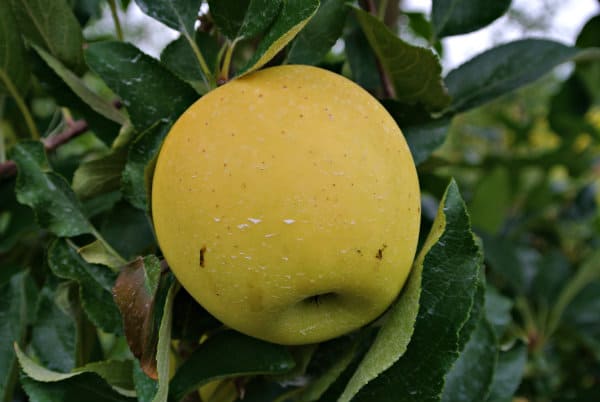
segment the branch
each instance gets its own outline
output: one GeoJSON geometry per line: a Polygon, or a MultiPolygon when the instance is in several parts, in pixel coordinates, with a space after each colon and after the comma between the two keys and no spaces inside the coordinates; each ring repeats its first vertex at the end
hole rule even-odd
{"type": "MultiPolygon", "coordinates": [[[[58,134],[41,140],[46,151],[50,151],[55,149],[88,130],[88,123],[82,119],[81,120],[77,120],[68,125],[68,128],[58,134]]],[[[15,161],[9,160],[3,163],[0,163],[0,179],[10,178],[16,175],[17,171],[17,167],[15,161]]]]}
{"type": "MultiPolygon", "coordinates": [[[[375,56],[377,67],[380,77],[383,90],[383,98],[396,98],[395,89],[391,80],[384,68],[379,58],[376,54],[375,56]]],[[[360,7],[371,14],[377,17],[377,8],[373,0],[360,0],[359,3],[360,7]]]]}

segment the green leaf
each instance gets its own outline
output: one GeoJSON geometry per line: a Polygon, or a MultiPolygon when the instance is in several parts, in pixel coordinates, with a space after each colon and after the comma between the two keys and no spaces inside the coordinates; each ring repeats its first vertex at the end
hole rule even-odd
{"type": "Polygon", "coordinates": [[[32,210],[27,206],[21,204],[17,201],[15,191],[15,180],[7,180],[5,179],[0,182],[0,198],[2,202],[0,205],[0,233],[0,254],[5,253],[13,248],[25,234],[39,230],[39,228],[35,222],[35,217],[32,210]]]}
{"type": "Polygon", "coordinates": [[[474,228],[483,230],[490,234],[494,234],[499,232],[503,225],[510,207],[511,193],[511,186],[509,173],[507,167],[499,166],[494,169],[487,172],[486,174],[476,186],[469,208],[472,224],[474,228]]]}
{"type": "Polygon", "coordinates": [[[226,36],[232,41],[243,39],[251,38],[263,32],[274,20],[281,8],[282,0],[209,0],[208,2],[211,14],[216,24],[225,36],[226,36]]]}
{"type": "Polygon", "coordinates": [[[41,363],[50,369],[64,373],[70,372],[77,364],[77,347],[78,339],[76,319],[70,310],[69,292],[69,288],[65,286],[60,287],[47,285],[41,290],[38,303],[36,319],[32,329],[31,345],[41,363]]]}
{"type": "Polygon", "coordinates": [[[423,250],[428,250],[424,257],[419,300],[419,308],[412,336],[405,353],[388,369],[382,372],[363,387],[352,400],[356,402],[364,401],[393,402],[412,401],[438,401],[443,385],[445,376],[459,355],[459,344],[462,330],[469,319],[480,283],[481,251],[472,234],[467,213],[456,184],[453,180],[448,187],[440,205],[437,217],[423,250]]]}
{"type": "Polygon", "coordinates": [[[158,386],[157,391],[152,402],[167,402],[169,394],[169,386],[171,342],[171,335],[173,310],[173,306],[176,295],[180,288],[179,282],[173,280],[169,287],[161,314],[159,315],[160,325],[158,332],[158,343],[156,349],[156,358],[158,381],[158,386]]]}
{"type": "Polygon", "coordinates": [[[110,41],[90,44],[85,54],[87,62],[91,69],[100,76],[113,91],[121,97],[129,112],[133,125],[139,130],[144,130],[159,120],[164,119],[172,122],[190,106],[198,97],[195,91],[187,84],[180,80],[155,59],[145,54],[131,44],[110,41]]]}
{"type": "Polygon", "coordinates": [[[340,402],[350,401],[360,390],[399,360],[406,351],[414,331],[417,318],[422,287],[422,280],[423,266],[426,257],[434,245],[438,243],[445,230],[445,225],[434,225],[415,261],[409,277],[399,297],[387,315],[384,323],[375,340],[352,377],[339,399],[340,402]]]}
{"type": "Polygon", "coordinates": [[[442,68],[438,57],[429,49],[411,45],[401,39],[382,22],[369,13],[355,8],[356,16],[370,44],[377,56],[383,68],[388,75],[393,85],[395,92],[395,99],[407,104],[422,103],[428,110],[437,111],[442,110],[451,102],[441,77],[442,68]]]}
{"type": "Polygon", "coordinates": [[[138,360],[137,359],[133,361],[134,366],[133,371],[133,376],[137,397],[139,402],[151,402],[155,395],[157,390],[158,385],[156,381],[147,376],[142,369],[138,360]]]}
{"type": "Polygon", "coordinates": [[[486,318],[494,330],[497,338],[501,339],[508,326],[512,322],[511,312],[513,305],[512,299],[502,296],[493,286],[488,285],[486,290],[485,303],[485,312],[486,318]]]}
{"type": "Polygon", "coordinates": [[[432,4],[431,17],[432,21],[437,37],[441,38],[447,36],[469,33],[475,31],[488,25],[498,18],[505,14],[511,5],[511,0],[498,0],[487,3],[476,0],[433,0],[432,4]]]}
{"type": "Polygon", "coordinates": [[[80,204],[67,182],[59,175],[49,170],[48,162],[45,155],[44,148],[41,142],[26,141],[15,145],[11,150],[11,157],[16,163],[18,167],[16,190],[17,198],[20,203],[30,206],[34,211],[39,224],[58,236],[74,236],[86,233],[91,233],[93,229],[83,212],[80,204]]]}
{"type": "Polygon", "coordinates": [[[102,141],[107,145],[110,145],[118,134],[121,127],[113,121],[106,118],[95,111],[76,94],[71,89],[62,78],[58,76],[36,52],[30,52],[29,54],[32,64],[32,69],[41,86],[47,94],[54,98],[58,105],[68,108],[71,112],[74,118],[84,118],[92,132],[102,141]]]}
{"type": "Polygon", "coordinates": [[[122,260],[109,251],[103,243],[97,240],[78,249],[77,251],[82,258],[89,264],[97,264],[104,265],[111,268],[115,271],[119,269],[123,264],[122,260]]]}
{"type": "Polygon", "coordinates": [[[29,65],[26,59],[25,50],[14,16],[11,9],[10,2],[4,0],[0,5],[0,94],[8,93],[6,85],[3,81],[10,80],[12,84],[20,94],[24,94],[29,84],[31,75],[29,65]]]}
{"type": "Polygon", "coordinates": [[[482,233],[480,234],[484,244],[485,258],[493,272],[501,278],[509,283],[514,291],[520,294],[524,293],[527,287],[525,274],[525,270],[518,257],[517,252],[518,245],[507,238],[502,236],[493,236],[482,233]]]}
{"type": "MultiPolygon", "coordinates": [[[[22,270],[11,276],[9,280],[0,286],[0,398],[4,401],[8,401],[12,400],[13,389],[16,383],[17,377],[17,370],[16,359],[13,347],[14,342],[24,342],[27,334],[28,315],[35,310],[36,298],[37,295],[27,291],[28,283],[31,279],[27,271],[22,270]]],[[[4,265],[3,269],[7,269],[4,265]]]]}
{"type": "Polygon", "coordinates": [[[78,401],[85,395],[85,402],[132,402],[137,400],[130,396],[126,396],[119,393],[94,373],[85,373],[75,377],[56,382],[39,382],[27,377],[21,378],[21,383],[27,395],[31,401],[51,402],[78,401]]]}
{"type": "MultiPolygon", "coordinates": [[[[308,402],[317,401],[330,387],[347,369],[356,357],[358,347],[361,340],[360,336],[353,339],[346,337],[337,338],[331,341],[320,344],[310,363],[310,368],[320,371],[317,378],[309,383],[302,392],[298,402],[308,402]]],[[[310,375],[314,377],[315,373],[311,370],[310,375]]]]}
{"type": "Polygon", "coordinates": [[[314,16],[297,36],[291,46],[287,58],[287,63],[292,64],[301,64],[316,65],[321,61],[340,37],[344,27],[349,9],[346,5],[347,0],[322,0],[319,8],[314,16]]]}
{"type": "Polygon", "coordinates": [[[352,79],[365,89],[374,93],[378,93],[381,85],[381,80],[377,65],[377,59],[370,45],[368,40],[359,25],[354,14],[347,15],[347,23],[348,27],[344,35],[345,51],[347,60],[350,70],[352,79]]]}
{"type": "Polygon", "coordinates": [[[319,6],[319,0],[286,0],[280,13],[260,42],[253,56],[247,64],[241,71],[241,75],[246,74],[259,69],[267,63],[293,39],[304,27],[316,12],[319,6]]]}
{"type": "Polygon", "coordinates": [[[127,148],[115,149],[103,156],[80,164],[74,173],[72,184],[72,188],[79,198],[84,199],[88,199],[98,195],[114,191],[120,189],[121,179],[121,174],[124,168],[127,156],[127,148]]]}
{"type": "Polygon", "coordinates": [[[106,332],[121,334],[122,330],[121,318],[112,296],[112,287],[115,280],[115,274],[105,267],[87,263],[65,239],[57,239],[51,243],[48,249],[48,264],[55,275],[61,278],[73,280],[79,283],[79,287],[82,307],[91,321],[106,332]]]}
{"type": "MultiPolygon", "coordinates": [[[[181,79],[189,84],[199,93],[206,93],[209,89],[206,85],[210,77],[205,77],[198,60],[186,37],[181,36],[167,45],[160,55],[160,60],[167,68],[181,79]]],[[[211,71],[216,71],[218,67],[218,60],[219,46],[215,38],[207,33],[199,31],[195,33],[195,43],[202,54],[208,66],[211,71]]]]}
{"type": "Polygon", "coordinates": [[[490,324],[483,318],[478,321],[477,326],[465,348],[446,377],[441,402],[462,402],[485,401],[489,393],[493,379],[498,355],[498,347],[496,338],[493,330],[490,324]]]}
{"type": "Polygon", "coordinates": [[[407,126],[402,128],[402,130],[411,151],[415,165],[418,165],[427,160],[431,154],[445,142],[451,122],[447,117],[440,119],[421,124],[407,126]]]}
{"type": "Polygon", "coordinates": [[[44,50],[40,46],[32,45],[34,49],[38,54],[47,64],[69,87],[78,96],[97,113],[114,122],[120,125],[126,124],[127,118],[109,102],[99,96],[86,86],[84,82],[80,78],[67,68],[58,60],[44,50]]]}
{"type": "Polygon", "coordinates": [[[114,244],[114,249],[128,261],[145,254],[152,252],[156,249],[156,243],[149,218],[145,212],[135,208],[125,201],[120,201],[105,215],[100,228],[100,232],[103,238],[110,244],[114,244]]]}
{"type": "Polygon", "coordinates": [[[151,185],[155,161],[163,141],[172,125],[164,122],[158,122],[139,135],[130,147],[125,167],[122,176],[122,191],[125,198],[136,208],[146,211],[150,210],[149,200],[151,199],[151,185]]]}
{"type": "Polygon", "coordinates": [[[50,2],[43,0],[10,0],[17,22],[22,34],[33,43],[46,50],[76,73],[81,73],[86,70],[82,52],[83,46],[83,35],[78,22],[66,0],[54,0],[50,2]]]}
{"type": "Polygon", "coordinates": [[[202,344],[183,364],[172,379],[170,386],[170,394],[174,401],[180,401],[187,393],[212,380],[241,375],[274,374],[284,373],[294,367],[294,360],[284,346],[277,345],[246,336],[233,331],[228,331],[212,337],[202,344]]]}
{"type": "Polygon", "coordinates": [[[134,0],[143,12],[173,29],[190,33],[194,32],[194,25],[197,19],[199,13],[202,0],[134,0]]]}
{"type": "Polygon", "coordinates": [[[132,370],[133,366],[131,361],[127,361],[109,360],[89,363],[81,367],[75,368],[69,373],[56,372],[38,364],[23,352],[15,342],[14,349],[24,373],[31,379],[40,382],[48,383],[59,382],[88,373],[93,373],[98,375],[109,384],[118,392],[127,396],[133,396],[131,390],[133,386],[132,370]]]}
{"type": "Polygon", "coordinates": [[[557,66],[576,57],[581,51],[576,48],[567,46],[560,43],[542,39],[525,39],[504,44],[486,51],[450,72],[445,79],[448,90],[453,100],[448,109],[449,112],[462,112],[482,105],[498,97],[537,80],[557,66]]]}
{"type": "Polygon", "coordinates": [[[520,344],[507,351],[499,353],[496,367],[489,395],[486,402],[509,402],[513,400],[513,397],[521,381],[525,371],[525,366],[527,362],[527,349],[524,344],[520,344]]]}

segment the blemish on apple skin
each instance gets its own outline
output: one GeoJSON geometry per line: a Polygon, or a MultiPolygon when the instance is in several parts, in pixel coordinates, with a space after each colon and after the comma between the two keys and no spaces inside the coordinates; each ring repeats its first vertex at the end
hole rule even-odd
{"type": "Polygon", "coordinates": [[[375,257],[379,260],[382,260],[383,256],[383,252],[387,247],[386,243],[385,245],[384,243],[380,249],[378,249],[378,250],[375,257]]]}
{"type": "Polygon", "coordinates": [[[204,245],[200,248],[199,259],[199,264],[201,268],[204,268],[205,266],[205,254],[207,250],[207,249],[206,245],[204,245]]]}

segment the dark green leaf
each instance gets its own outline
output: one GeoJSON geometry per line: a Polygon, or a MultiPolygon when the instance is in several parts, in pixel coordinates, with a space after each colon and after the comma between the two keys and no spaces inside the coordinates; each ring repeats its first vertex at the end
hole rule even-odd
{"type": "Polygon", "coordinates": [[[139,135],[130,147],[128,155],[128,159],[123,172],[122,179],[122,190],[125,198],[134,206],[139,209],[147,211],[151,210],[148,201],[151,197],[151,183],[155,161],[163,141],[172,125],[164,122],[159,122],[139,135]]]}
{"type": "Polygon", "coordinates": [[[513,397],[523,377],[527,360],[527,349],[524,345],[520,344],[507,351],[499,353],[493,380],[487,402],[509,402],[513,400],[513,397]]]}
{"type": "Polygon", "coordinates": [[[496,0],[492,2],[481,2],[477,0],[433,0],[431,15],[432,21],[437,37],[442,37],[468,33],[477,30],[486,26],[507,12],[510,6],[512,0],[496,0]]]}
{"type": "Polygon", "coordinates": [[[11,150],[11,156],[18,166],[18,173],[16,191],[18,201],[33,208],[38,222],[41,226],[59,236],[74,236],[85,233],[91,233],[93,228],[83,213],[80,205],[69,185],[61,176],[49,170],[48,162],[41,142],[25,141],[14,146],[11,150]]]}
{"type": "Polygon", "coordinates": [[[71,0],[71,3],[73,3],[73,11],[79,22],[83,27],[91,19],[100,19],[102,15],[102,8],[101,6],[105,4],[104,0],[71,0]]]}
{"type": "Polygon", "coordinates": [[[453,99],[448,110],[452,112],[461,112],[484,104],[498,97],[537,80],[557,66],[572,59],[580,53],[578,49],[555,42],[543,39],[525,39],[508,43],[486,51],[450,72],[445,79],[448,90],[453,99]]]}
{"type": "Polygon", "coordinates": [[[65,373],[69,372],[76,367],[77,351],[77,323],[71,313],[68,288],[64,286],[53,289],[47,286],[41,290],[37,312],[37,316],[32,331],[31,345],[43,365],[49,369],[65,373]]]}
{"type": "Polygon", "coordinates": [[[548,114],[548,121],[552,130],[561,136],[566,141],[572,141],[582,132],[594,130],[586,120],[585,115],[588,109],[592,106],[593,100],[585,84],[578,74],[574,74],[565,81],[558,92],[552,97],[550,105],[550,110],[548,114]]]}
{"type": "Polygon", "coordinates": [[[542,257],[538,264],[538,269],[536,274],[532,281],[531,292],[531,298],[536,302],[546,308],[554,304],[557,299],[560,292],[565,283],[569,280],[571,273],[570,263],[565,255],[557,249],[553,249],[542,257]]]}
{"type": "Polygon", "coordinates": [[[219,321],[207,312],[183,287],[178,293],[174,302],[173,319],[173,338],[195,343],[206,331],[215,329],[222,325],[219,321]]]}
{"type": "Polygon", "coordinates": [[[478,321],[477,326],[465,348],[446,377],[441,402],[462,402],[485,401],[490,391],[498,356],[498,349],[496,337],[490,324],[483,318],[478,321]]]}
{"type": "Polygon", "coordinates": [[[158,342],[156,348],[156,360],[158,383],[158,387],[154,401],[167,401],[169,396],[170,375],[171,363],[171,338],[174,300],[178,292],[181,287],[172,275],[167,275],[163,289],[168,289],[168,292],[160,292],[159,295],[166,293],[165,298],[157,300],[160,304],[157,309],[157,320],[160,324],[158,330],[158,342]]]}
{"type": "Polygon", "coordinates": [[[111,291],[115,278],[114,273],[104,266],[89,264],[81,258],[73,247],[65,239],[56,239],[48,248],[48,264],[56,276],[66,279],[74,280],[79,283],[81,302],[83,308],[89,318],[93,323],[107,332],[122,334],[122,327],[118,309],[113,300],[111,291]]]}
{"type": "Polygon", "coordinates": [[[511,312],[513,305],[512,300],[503,296],[492,286],[488,285],[486,290],[485,305],[485,312],[486,318],[494,330],[497,338],[501,338],[511,321],[512,321],[511,312]]]}
{"type": "Polygon", "coordinates": [[[82,199],[88,199],[101,194],[111,192],[120,189],[121,179],[121,174],[125,165],[127,154],[127,148],[120,148],[112,151],[106,155],[99,158],[81,163],[73,175],[72,187],[75,193],[82,199]]]}
{"type": "Polygon", "coordinates": [[[451,102],[441,77],[442,68],[438,57],[431,50],[411,45],[401,39],[394,33],[381,21],[369,13],[362,10],[356,9],[355,14],[370,44],[377,56],[383,68],[388,75],[393,85],[395,92],[395,99],[404,103],[421,103],[428,109],[434,111],[442,110],[451,102]]]}
{"type": "MultiPolygon", "coordinates": [[[[189,42],[184,36],[180,37],[168,44],[162,52],[160,58],[162,63],[181,79],[187,82],[200,93],[204,93],[208,91],[206,83],[209,78],[204,76],[198,60],[189,42]]],[[[198,48],[202,54],[211,72],[217,70],[219,46],[214,37],[202,31],[197,31],[195,41],[198,48]]]]}
{"type": "Polygon", "coordinates": [[[121,125],[127,121],[126,117],[120,112],[109,102],[102,98],[86,86],[84,82],[76,75],[68,69],[58,60],[44,50],[40,46],[33,45],[33,47],[38,54],[46,63],[69,87],[77,95],[91,108],[96,112],[108,119],[121,125]]]}
{"type": "MultiPolygon", "coordinates": [[[[482,268],[479,272],[478,279],[476,286],[476,290],[468,320],[464,324],[459,333],[458,349],[461,353],[470,340],[474,331],[475,331],[481,320],[484,312],[485,298],[485,285],[486,287],[484,272],[482,268]]],[[[483,266],[483,254],[480,254],[480,266],[483,266]]],[[[479,242],[478,245],[481,251],[481,245],[479,242]]]]}
{"type": "Polygon", "coordinates": [[[32,210],[28,207],[19,203],[16,198],[15,189],[15,180],[4,180],[0,182],[0,198],[2,202],[0,205],[0,253],[5,253],[14,247],[22,236],[29,232],[33,232],[40,229],[35,222],[35,218],[32,210]]]}
{"type": "Polygon", "coordinates": [[[70,7],[65,0],[54,0],[50,2],[43,0],[10,0],[17,23],[23,35],[32,42],[46,50],[72,70],[79,74],[86,70],[82,52],[83,46],[83,36],[79,24],[70,7]]]}
{"type": "Polygon", "coordinates": [[[282,0],[210,0],[208,1],[211,14],[222,33],[231,40],[251,38],[261,33],[270,25],[277,15],[281,8],[282,0]]]}
{"type": "Polygon", "coordinates": [[[511,195],[511,186],[509,170],[501,165],[492,170],[490,169],[477,185],[470,203],[469,208],[472,224],[475,229],[479,229],[491,234],[495,234],[499,232],[505,220],[510,207],[511,195]]]}
{"type": "Polygon", "coordinates": [[[257,374],[276,374],[285,372],[293,368],[295,362],[285,347],[269,343],[231,331],[228,331],[210,338],[199,347],[179,369],[170,384],[170,394],[175,401],[181,400],[187,393],[212,380],[233,376],[257,374]]]}
{"type": "Polygon", "coordinates": [[[27,291],[28,283],[31,279],[27,271],[21,271],[11,277],[9,281],[0,286],[0,397],[3,400],[12,400],[11,396],[16,382],[18,372],[16,359],[13,347],[14,342],[20,343],[25,341],[26,331],[28,322],[27,318],[30,311],[35,310],[35,295],[27,291]]]}
{"type": "Polygon", "coordinates": [[[411,125],[401,128],[404,134],[412,154],[415,164],[419,164],[427,160],[434,151],[444,143],[450,126],[450,119],[441,119],[418,125],[411,125]]]}
{"type": "Polygon", "coordinates": [[[135,0],[136,3],[145,13],[175,30],[191,33],[194,31],[194,25],[197,19],[202,0],[135,0]]]}
{"type": "Polygon", "coordinates": [[[115,391],[122,395],[129,396],[133,395],[131,388],[133,387],[132,370],[132,366],[131,361],[108,360],[92,362],[80,367],[74,369],[68,373],[57,372],[49,369],[41,365],[25,354],[16,343],[14,349],[25,378],[45,383],[54,383],[63,382],[74,377],[84,378],[86,374],[95,373],[111,385],[115,391]]]}
{"type": "Polygon", "coordinates": [[[9,80],[15,88],[19,94],[24,94],[29,84],[30,78],[30,73],[29,64],[26,60],[25,51],[18,27],[11,9],[10,2],[4,0],[0,5],[0,94],[8,93],[5,80],[9,80]]]}
{"type": "Polygon", "coordinates": [[[25,391],[32,402],[72,402],[81,401],[84,397],[86,402],[131,402],[136,400],[133,398],[127,397],[117,392],[96,374],[92,373],[85,373],[61,381],[53,382],[39,382],[27,377],[22,377],[21,382],[25,391]]]}
{"type": "Polygon", "coordinates": [[[103,237],[109,244],[113,244],[118,253],[124,256],[125,260],[130,260],[154,250],[156,244],[149,219],[145,212],[133,207],[127,202],[121,201],[116,204],[110,212],[108,212],[101,223],[100,232],[103,237]]]}
{"type": "Polygon", "coordinates": [[[504,280],[508,282],[517,293],[524,293],[527,287],[527,283],[525,275],[526,273],[518,257],[517,252],[518,246],[509,239],[498,236],[492,236],[482,233],[480,234],[484,244],[485,258],[494,273],[504,280]]]}
{"type": "MultiPolygon", "coordinates": [[[[585,84],[590,97],[593,99],[596,104],[600,103],[600,63],[596,62],[590,63],[578,63],[576,69],[575,73],[585,84]]],[[[600,47],[600,15],[596,15],[588,21],[582,29],[576,40],[576,47],[583,48],[593,47],[597,48],[600,47]]]]}
{"type": "Polygon", "coordinates": [[[349,28],[344,35],[345,49],[348,65],[349,65],[352,79],[364,88],[378,94],[381,83],[379,72],[377,66],[377,59],[364,33],[358,24],[353,13],[348,16],[348,24],[349,28]]]}
{"type": "MultiPolygon", "coordinates": [[[[361,337],[342,337],[326,342],[320,344],[314,354],[308,367],[311,377],[315,377],[302,392],[299,401],[304,402],[317,401],[325,392],[346,370],[356,357],[357,351],[361,337]]],[[[342,401],[343,397],[339,399],[342,401]]]]}
{"type": "Polygon", "coordinates": [[[151,378],[146,375],[142,369],[138,360],[137,359],[132,363],[134,364],[133,371],[133,377],[138,401],[143,402],[152,402],[157,390],[157,382],[151,378]]]}
{"type": "Polygon", "coordinates": [[[438,401],[443,385],[445,376],[459,355],[460,332],[469,318],[480,281],[479,274],[481,267],[481,251],[473,237],[464,203],[459,193],[456,183],[452,180],[439,207],[438,215],[428,241],[434,243],[424,258],[418,313],[413,335],[406,351],[399,360],[360,390],[353,401],[395,401],[438,401]]]}
{"type": "Polygon", "coordinates": [[[288,0],[284,2],[283,7],[280,13],[260,42],[253,56],[244,68],[242,69],[241,74],[246,74],[262,67],[268,62],[292,40],[304,27],[316,12],[319,6],[319,0],[288,0]]]}
{"type": "Polygon", "coordinates": [[[99,42],[90,45],[86,51],[86,59],[91,69],[99,75],[113,91],[119,95],[128,109],[133,125],[139,130],[143,130],[162,119],[173,121],[191,105],[198,97],[195,91],[188,85],[175,76],[155,59],[143,53],[133,45],[120,42],[99,42]]]}
{"type": "Polygon", "coordinates": [[[56,101],[57,105],[65,107],[69,109],[75,118],[83,118],[87,122],[89,129],[102,141],[107,145],[110,145],[118,134],[120,129],[120,125],[106,118],[95,111],[76,94],[71,89],[43,60],[36,52],[30,52],[30,58],[32,62],[32,68],[35,75],[44,91],[56,101]]]}
{"type": "Polygon", "coordinates": [[[298,35],[292,44],[287,57],[287,63],[294,64],[301,64],[316,65],[321,61],[340,37],[345,24],[347,15],[350,10],[346,6],[347,0],[321,0],[321,4],[315,15],[298,35]]]}

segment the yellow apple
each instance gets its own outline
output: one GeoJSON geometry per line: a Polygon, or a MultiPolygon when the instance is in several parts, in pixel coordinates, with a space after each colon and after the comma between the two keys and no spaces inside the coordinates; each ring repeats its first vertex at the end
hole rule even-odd
{"type": "Polygon", "coordinates": [[[159,244],[173,272],[184,287],[203,307],[228,326],[255,337],[281,344],[301,344],[318,342],[338,336],[363,326],[381,315],[397,296],[407,278],[415,253],[420,221],[420,195],[417,174],[407,143],[394,120],[375,98],[351,81],[334,73],[314,67],[289,65],[265,69],[234,80],[212,91],[193,104],[176,122],[165,140],[157,160],[152,186],[152,213],[159,244]]]}

